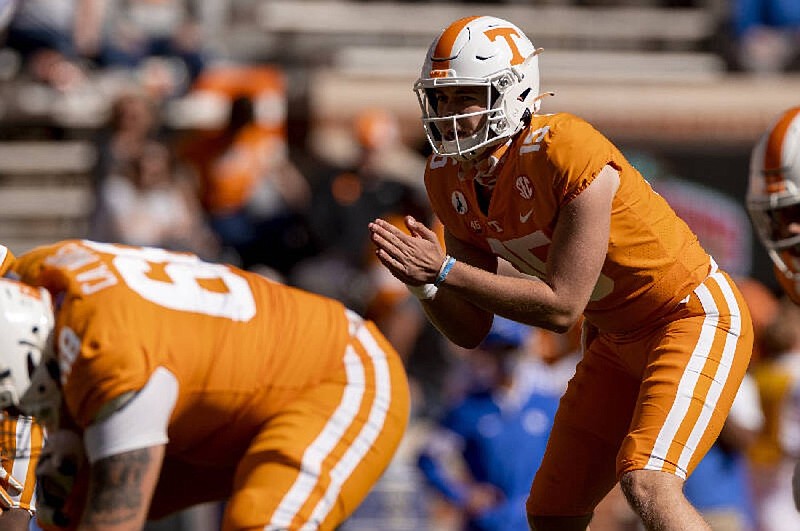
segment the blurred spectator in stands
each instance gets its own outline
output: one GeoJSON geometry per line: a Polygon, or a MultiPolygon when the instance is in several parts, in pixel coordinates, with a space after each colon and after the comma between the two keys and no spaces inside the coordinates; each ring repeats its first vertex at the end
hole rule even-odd
{"type": "Polygon", "coordinates": [[[124,90],[113,99],[111,106],[110,115],[107,126],[101,133],[99,140],[98,152],[100,159],[98,163],[100,178],[111,173],[117,173],[141,155],[143,147],[151,140],[158,138],[160,134],[161,122],[157,105],[143,91],[137,88],[124,90]]]}
{"type": "MultiPolygon", "coordinates": [[[[98,160],[95,166],[93,187],[96,197],[101,197],[103,183],[111,175],[121,176],[129,174],[134,163],[142,154],[144,146],[149,142],[158,139],[161,121],[157,108],[150,98],[137,87],[122,91],[113,98],[107,122],[97,133],[96,140],[98,160]]],[[[108,204],[103,201],[95,201],[89,237],[103,241],[114,241],[112,226],[108,221],[108,213],[104,211],[108,204]]]]}
{"type": "Polygon", "coordinates": [[[536,329],[496,316],[491,330],[478,349],[462,350],[467,362],[467,374],[458,379],[467,382],[463,397],[447,410],[419,456],[418,463],[428,483],[463,515],[463,530],[528,531],[525,503],[533,477],[541,461],[559,401],[580,357],[578,346],[579,326],[565,336],[536,329]]]}
{"type": "Polygon", "coordinates": [[[101,61],[103,66],[141,69],[142,76],[151,80],[155,76],[168,76],[168,84],[173,95],[183,94],[200,75],[208,60],[204,46],[203,28],[199,18],[202,0],[118,0],[107,22],[108,45],[105,49],[101,61]]]}
{"type": "Polygon", "coordinates": [[[800,529],[800,514],[795,507],[792,496],[792,474],[795,464],[800,456],[800,307],[783,297],[772,321],[764,331],[764,354],[752,371],[758,386],[765,419],[764,429],[749,451],[760,531],[780,531],[800,529]]]}
{"type": "Polygon", "coordinates": [[[363,109],[355,118],[352,133],[357,149],[355,159],[344,167],[335,167],[315,183],[312,222],[315,231],[324,246],[341,254],[345,260],[360,267],[363,262],[365,253],[370,251],[368,224],[374,218],[392,214],[401,216],[409,214],[421,219],[429,219],[431,215],[422,184],[423,159],[418,156],[409,158],[407,149],[402,140],[396,115],[382,109],[363,109]]]}
{"type": "Polygon", "coordinates": [[[354,116],[350,137],[354,149],[352,158],[331,163],[321,155],[317,169],[309,171],[313,192],[309,218],[319,254],[297,264],[290,281],[302,288],[340,300],[359,313],[372,319],[402,356],[415,391],[415,414],[424,417],[439,414],[443,381],[452,363],[441,335],[423,316],[420,304],[398,280],[393,277],[378,263],[369,240],[368,223],[376,217],[383,217],[405,231],[403,216],[412,215],[419,219],[432,219],[432,214],[425,194],[422,176],[425,160],[404,143],[396,115],[382,108],[364,108],[354,116]]]}
{"type": "Polygon", "coordinates": [[[223,246],[234,251],[245,269],[264,264],[283,275],[287,275],[298,260],[310,254],[310,235],[305,221],[310,198],[310,188],[307,181],[290,160],[284,136],[262,126],[257,119],[254,97],[240,94],[232,99],[228,121],[221,130],[205,131],[187,139],[180,150],[181,158],[195,169],[200,179],[202,203],[209,215],[212,228],[218,235],[223,246]]]}
{"type": "Polygon", "coordinates": [[[2,0],[0,3],[0,44],[5,42],[7,28],[16,10],[18,0],[2,0]]]}
{"type": "MultiPolygon", "coordinates": [[[[412,215],[419,219],[430,219],[431,214],[421,180],[424,161],[419,155],[411,156],[401,137],[397,117],[382,109],[364,109],[355,117],[351,134],[356,150],[353,160],[342,163],[323,164],[311,180],[313,193],[310,221],[321,255],[303,264],[296,282],[315,282],[320,270],[338,270],[352,279],[352,284],[363,287],[356,292],[343,292],[344,284],[336,281],[307,288],[325,292],[329,296],[342,300],[348,298],[352,308],[364,313],[372,295],[371,284],[379,275],[370,280],[368,270],[374,261],[369,238],[368,223],[376,217],[395,218],[412,215]],[[361,300],[351,300],[357,294],[361,300]]],[[[331,278],[323,273],[322,278],[331,278]]]]}
{"type": "Polygon", "coordinates": [[[733,0],[731,14],[738,65],[743,70],[759,74],[766,74],[800,70],[800,3],[796,0],[733,0]]]}
{"type": "Polygon", "coordinates": [[[217,258],[218,252],[217,242],[205,223],[200,206],[190,180],[179,172],[167,146],[155,141],[149,141],[142,148],[140,153],[126,166],[108,176],[101,185],[99,201],[103,204],[110,232],[108,240],[129,245],[162,247],[173,250],[193,252],[206,259],[213,260],[217,258]]]}
{"type": "Polygon", "coordinates": [[[407,148],[401,137],[400,125],[397,116],[389,110],[380,108],[364,108],[356,115],[354,123],[354,134],[358,149],[357,167],[360,172],[377,176],[385,180],[400,182],[421,190],[424,186],[420,178],[424,170],[425,159],[407,148]]]}
{"type": "Polygon", "coordinates": [[[107,0],[25,0],[19,2],[9,26],[5,45],[19,52],[33,79],[46,83],[58,89],[67,90],[81,83],[85,77],[82,61],[89,58],[95,58],[101,53],[103,44],[102,29],[107,0]]]}

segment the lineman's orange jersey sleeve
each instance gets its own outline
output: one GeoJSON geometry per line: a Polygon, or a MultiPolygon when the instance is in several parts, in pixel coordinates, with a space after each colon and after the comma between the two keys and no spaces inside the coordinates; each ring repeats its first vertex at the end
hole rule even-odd
{"type": "Polygon", "coordinates": [[[222,265],[205,263],[192,255],[74,240],[36,249],[20,257],[14,267],[24,281],[45,286],[53,292],[58,309],[55,335],[65,402],[73,418],[85,428],[103,404],[123,393],[140,389],[159,365],[175,374],[181,391],[169,425],[169,453],[203,461],[206,465],[227,463],[228,456],[239,455],[257,429],[278,405],[264,399],[273,387],[283,392],[309,387],[322,380],[332,366],[338,366],[349,337],[345,310],[339,303],[268,281],[257,275],[222,265]]]}
{"type": "Polygon", "coordinates": [[[706,277],[710,269],[710,259],[688,227],[650,186],[612,143],[585,121],[571,114],[535,115],[528,128],[516,137],[501,168],[487,215],[479,209],[473,181],[460,175],[458,165],[450,158],[431,155],[426,169],[425,182],[434,212],[455,237],[506,259],[523,273],[543,276],[559,210],[583,191],[606,165],[614,167],[620,174],[620,185],[613,201],[609,245],[602,271],[585,312],[587,320],[602,330],[613,331],[632,330],[670,311],[706,277]]]}

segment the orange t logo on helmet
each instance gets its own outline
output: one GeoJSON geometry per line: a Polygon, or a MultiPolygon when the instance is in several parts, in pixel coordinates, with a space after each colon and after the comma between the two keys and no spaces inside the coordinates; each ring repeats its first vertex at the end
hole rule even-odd
{"type": "Polygon", "coordinates": [[[781,193],[786,191],[786,183],[783,176],[782,170],[779,169],[775,170],[770,170],[764,171],[765,187],[765,192],[768,194],[772,194],[781,193]]]}
{"type": "Polygon", "coordinates": [[[507,43],[512,53],[512,57],[510,61],[511,65],[521,64],[525,59],[520,52],[512,37],[512,35],[519,37],[518,33],[514,28],[495,28],[485,31],[484,33],[491,41],[495,41],[498,37],[502,37],[507,43]]]}

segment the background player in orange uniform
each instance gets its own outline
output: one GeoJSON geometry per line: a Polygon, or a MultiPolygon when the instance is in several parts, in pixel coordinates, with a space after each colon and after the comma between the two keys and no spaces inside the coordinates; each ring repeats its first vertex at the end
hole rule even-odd
{"type": "MultiPolygon", "coordinates": [[[[800,304],[800,106],[788,109],[777,117],[756,143],[751,153],[749,183],[746,200],[747,206],[758,237],[766,249],[774,265],[775,275],[786,294],[795,303],[800,304]]],[[[796,371],[784,370],[784,375],[790,383],[783,394],[786,398],[781,408],[781,422],[789,422],[794,424],[781,426],[781,431],[789,433],[792,440],[782,445],[796,448],[788,454],[796,458],[800,444],[800,383],[800,375],[796,371]]],[[[794,469],[793,488],[795,506],[800,511],[800,461],[794,469]]]]}
{"type": "Polygon", "coordinates": [[[787,110],[775,119],[756,144],[751,152],[749,183],[746,201],[748,210],[759,238],[773,261],[776,277],[786,293],[795,303],[800,303],[800,106],[787,110]]]}
{"type": "Polygon", "coordinates": [[[584,356],[559,408],[544,459],[533,483],[527,506],[529,521],[536,531],[586,529],[596,505],[619,480],[627,499],[648,528],[665,530],[708,529],[707,525],[682,494],[683,482],[717,437],[747,367],[752,344],[752,327],[745,303],[729,276],[718,268],[687,226],[606,138],[580,118],[567,114],[539,114],[538,51],[518,27],[504,20],[485,16],[460,19],[444,30],[432,43],[415,87],[423,112],[423,124],[434,152],[428,162],[424,181],[435,213],[445,226],[446,256],[434,234],[416,219],[406,218],[410,236],[379,219],[370,225],[379,260],[418,295],[429,318],[449,339],[466,348],[479,344],[491,326],[494,314],[563,333],[584,313],[584,356]],[[499,256],[523,272],[540,278],[497,275],[499,256]]]}
{"type": "Polygon", "coordinates": [[[406,426],[409,409],[407,381],[400,359],[376,328],[334,301],[303,292],[229,266],[202,262],[195,255],[74,240],[36,249],[18,258],[12,267],[24,283],[4,280],[0,288],[17,292],[16,303],[0,307],[0,326],[31,347],[24,358],[15,352],[2,352],[3,383],[15,389],[23,410],[62,430],[51,431],[38,471],[41,488],[40,504],[49,505],[56,525],[97,530],[140,529],[148,516],[155,518],[204,501],[228,499],[222,525],[225,530],[286,529],[334,529],[356,508],[392,458],[406,426]],[[29,330],[15,326],[14,311],[37,297],[48,298],[53,294],[55,325],[29,330]],[[73,484],[59,469],[60,462],[83,454],[87,457],[73,484]],[[63,507],[59,507],[59,488],[70,493],[63,507]]]}

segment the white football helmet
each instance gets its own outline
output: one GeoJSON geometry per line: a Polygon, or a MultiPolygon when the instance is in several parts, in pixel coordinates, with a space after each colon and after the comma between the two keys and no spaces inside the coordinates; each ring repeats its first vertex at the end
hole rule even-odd
{"type": "Polygon", "coordinates": [[[32,287],[14,280],[0,278],[0,409],[19,407],[24,395],[31,387],[35,372],[45,370],[43,366],[47,353],[52,352],[52,333],[54,326],[54,317],[50,294],[46,289],[32,287]]]}
{"type": "Polygon", "coordinates": [[[456,157],[463,160],[473,158],[482,152],[482,148],[495,144],[517,133],[527,122],[538,105],[539,87],[538,51],[518,27],[502,19],[490,16],[467,17],[455,21],[434,40],[427,52],[420,77],[413,86],[422,110],[422,122],[429,142],[436,154],[456,157]],[[441,117],[438,113],[434,89],[453,86],[480,86],[486,89],[487,110],[475,113],[441,117]],[[483,127],[467,138],[444,139],[437,125],[446,122],[454,130],[457,120],[477,115],[485,115],[483,127]]]}
{"type": "Polygon", "coordinates": [[[800,107],[794,107],[781,114],[761,137],[751,152],[749,180],[746,202],[749,213],[757,234],[775,265],[786,278],[800,280],[800,107]]]}

